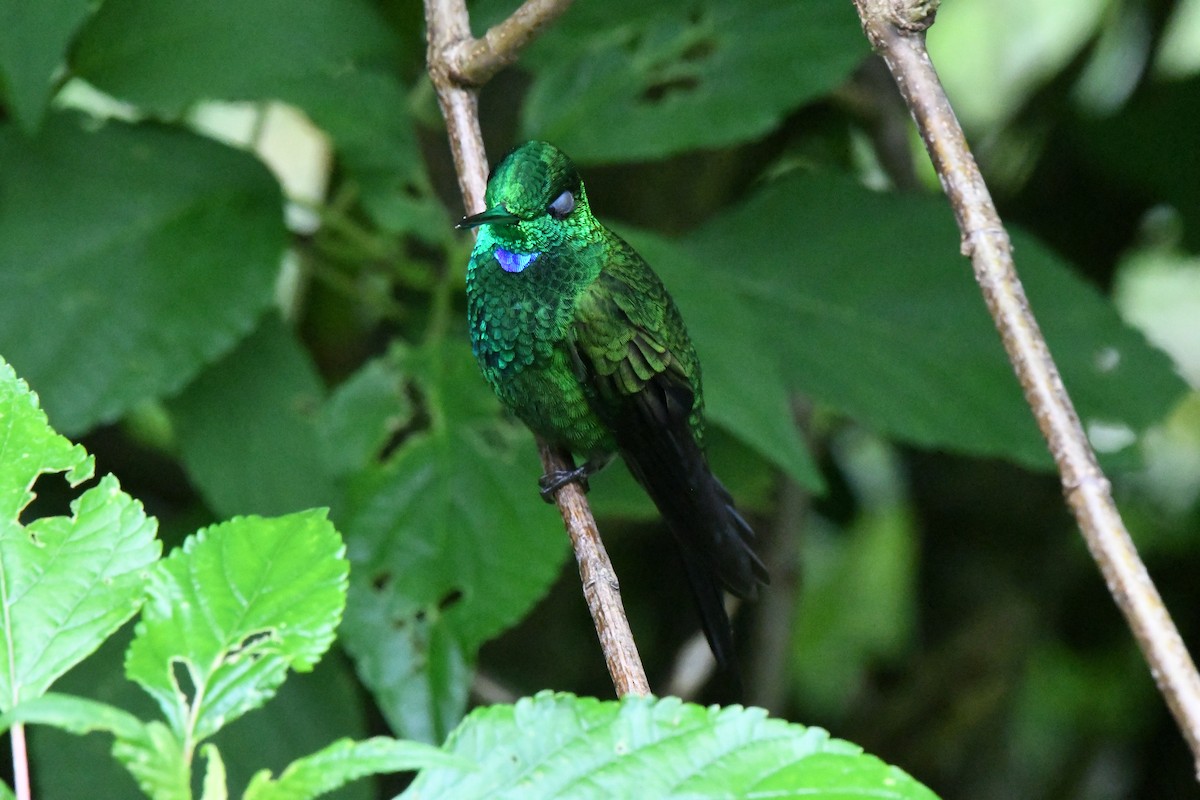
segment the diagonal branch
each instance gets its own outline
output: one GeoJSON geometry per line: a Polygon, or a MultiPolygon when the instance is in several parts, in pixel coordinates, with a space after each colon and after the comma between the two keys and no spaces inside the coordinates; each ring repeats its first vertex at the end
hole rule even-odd
{"type": "Polygon", "coordinates": [[[560,16],[571,5],[571,0],[526,0],[523,4],[502,22],[492,27],[479,39],[468,38],[452,44],[444,53],[450,69],[459,85],[470,87],[480,87],[503,68],[515,62],[521,50],[540,34],[542,30],[560,16]]]}
{"type": "Polygon", "coordinates": [[[1018,378],[1060,473],[1066,499],[1116,602],[1121,609],[1200,768],[1200,677],[1176,628],[1139,557],[1112,498],[1110,485],[1100,468],[1027,301],[1013,263],[1010,242],[926,50],[925,31],[933,22],[937,0],[854,0],[867,37],[886,62],[912,114],[959,223],[964,254],[971,257],[976,278],[1018,378]]]}
{"type": "MultiPolygon", "coordinates": [[[[473,214],[485,208],[487,165],[478,115],[476,90],[468,87],[479,85],[516,57],[517,52],[570,4],[565,0],[528,0],[509,19],[496,26],[481,40],[471,38],[465,0],[425,0],[428,68],[444,118],[466,211],[473,214]]],[[[577,484],[568,483],[554,495],[578,561],[583,589],[617,694],[649,695],[649,687],[624,610],[617,581],[583,492],[577,484]]],[[[558,452],[539,440],[539,451],[547,474],[572,467],[570,454],[558,452]]]]}

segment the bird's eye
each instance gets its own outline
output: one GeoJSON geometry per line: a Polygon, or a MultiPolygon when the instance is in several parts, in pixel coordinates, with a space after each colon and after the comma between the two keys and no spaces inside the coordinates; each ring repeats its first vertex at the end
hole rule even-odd
{"type": "Polygon", "coordinates": [[[575,196],[571,191],[567,190],[562,192],[547,208],[548,213],[556,220],[563,220],[575,209],[575,196]]]}

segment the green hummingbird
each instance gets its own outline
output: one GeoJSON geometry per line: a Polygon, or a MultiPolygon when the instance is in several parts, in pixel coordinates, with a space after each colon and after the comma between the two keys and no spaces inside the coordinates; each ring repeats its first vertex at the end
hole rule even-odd
{"type": "Polygon", "coordinates": [[[486,211],[464,218],[458,228],[480,228],[469,262],[466,288],[472,348],[485,378],[504,405],[538,435],[587,459],[580,468],[543,476],[539,482],[547,501],[564,483],[583,480],[618,453],[655,504],[678,545],[707,640],[720,666],[736,675],[731,628],[724,608],[722,587],[738,597],[751,597],[769,576],[751,546],[754,532],[734,507],[730,495],[711,472],[704,450],[703,398],[699,362],[676,304],[650,266],[632,247],[593,217],[581,178],[572,160],[550,143],[532,141],[512,149],[493,170],[486,189],[486,211]]]}

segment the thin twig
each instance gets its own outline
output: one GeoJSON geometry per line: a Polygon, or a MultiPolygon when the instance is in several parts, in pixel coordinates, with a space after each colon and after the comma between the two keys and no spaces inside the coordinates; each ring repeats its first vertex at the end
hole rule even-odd
{"type": "MultiPolygon", "coordinates": [[[[518,49],[532,39],[539,29],[565,9],[568,3],[531,0],[492,31],[502,30],[489,45],[471,38],[465,0],[425,0],[428,47],[428,68],[445,121],[465,207],[469,214],[484,210],[487,167],[474,89],[464,85],[463,75],[483,76],[479,83],[499,68],[500,59],[513,60],[518,49]],[[457,62],[452,62],[451,52],[458,53],[457,62]]],[[[555,497],[577,557],[585,595],[617,694],[649,695],[649,687],[621,601],[615,574],[603,546],[583,491],[571,482],[558,490],[555,497]]],[[[558,453],[539,440],[539,451],[547,474],[572,467],[569,454],[558,453]]]]}
{"type": "Polygon", "coordinates": [[[1194,756],[1200,777],[1200,676],[1174,624],[1141,561],[1113,501],[1110,485],[1098,464],[1027,301],[1012,260],[1010,242],[927,53],[924,32],[932,23],[937,3],[908,0],[854,0],[867,37],[886,62],[909,107],[958,220],[964,254],[971,257],[975,274],[1012,364],[1060,472],[1066,499],[1116,602],[1121,609],[1194,756]]]}
{"type": "Polygon", "coordinates": [[[548,25],[560,16],[571,5],[571,0],[527,0],[504,21],[492,27],[481,38],[461,41],[451,46],[445,54],[454,77],[461,86],[480,87],[498,72],[515,61],[521,50],[526,46],[548,25]]]}

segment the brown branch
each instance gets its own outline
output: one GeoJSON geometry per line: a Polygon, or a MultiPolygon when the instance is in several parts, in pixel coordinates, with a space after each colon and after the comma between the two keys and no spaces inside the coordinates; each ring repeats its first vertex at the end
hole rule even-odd
{"type": "Polygon", "coordinates": [[[482,38],[462,40],[450,46],[445,55],[455,80],[462,86],[480,87],[502,69],[514,62],[522,49],[570,6],[572,0],[527,0],[505,20],[489,29],[482,38]]]}
{"type": "Polygon", "coordinates": [[[1141,561],[1113,501],[1109,483],[1098,464],[1027,301],[1012,260],[1010,241],[926,51],[924,32],[932,23],[937,3],[908,0],[854,0],[865,31],[875,50],[884,58],[913,116],[959,223],[964,254],[971,257],[976,277],[1015,371],[1061,475],[1065,497],[1116,602],[1121,609],[1194,756],[1200,776],[1200,677],[1174,624],[1141,561]]]}
{"type": "MultiPolygon", "coordinates": [[[[473,214],[485,208],[487,164],[479,121],[476,90],[463,85],[462,75],[484,76],[480,83],[502,66],[500,59],[513,60],[518,49],[532,39],[539,29],[564,10],[568,3],[531,0],[492,31],[500,31],[491,43],[471,38],[465,0],[425,0],[428,70],[442,110],[466,211],[473,214]],[[451,52],[459,53],[456,67],[451,52]]],[[[582,489],[572,482],[557,491],[555,498],[576,554],[585,595],[617,694],[649,695],[649,686],[621,601],[617,581],[582,489]]],[[[539,451],[547,474],[573,466],[569,454],[557,453],[539,440],[539,451]]]]}

